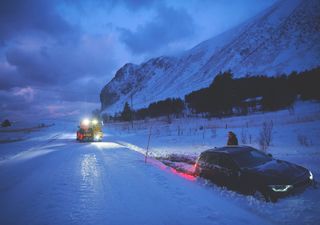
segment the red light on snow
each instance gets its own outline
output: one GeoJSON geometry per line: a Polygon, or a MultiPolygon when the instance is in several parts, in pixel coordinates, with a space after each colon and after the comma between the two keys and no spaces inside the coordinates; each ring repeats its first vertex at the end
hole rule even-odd
{"type": "Polygon", "coordinates": [[[196,179],[196,177],[192,175],[186,173],[180,172],[173,168],[169,167],[158,161],[151,158],[147,160],[149,161],[148,162],[156,166],[162,170],[166,171],[170,171],[170,172],[183,178],[190,181],[195,181],[196,179]]]}
{"type": "Polygon", "coordinates": [[[190,181],[195,181],[196,179],[196,177],[192,176],[192,175],[181,172],[178,171],[173,168],[170,168],[170,171],[175,174],[181,177],[190,181]]]}
{"type": "Polygon", "coordinates": [[[165,164],[159,163],[158,166],[161,170],[166,170],[167,168],[167,166],[163,165],[165,164]]]}

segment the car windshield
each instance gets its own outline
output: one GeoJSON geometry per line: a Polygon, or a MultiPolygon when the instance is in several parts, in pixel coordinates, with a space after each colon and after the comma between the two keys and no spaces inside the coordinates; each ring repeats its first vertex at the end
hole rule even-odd
{"type": "Polygon", "coordinates": [[[266,163],[272,160],[272,158],[263,153],[260,152],[256,150],[249,150],[251,151],[246,151],[233,154],[231,156],[234,160],[239,166],[240,167],[245,168],[243,167],[249,168],[258,166],[266,163]]]}

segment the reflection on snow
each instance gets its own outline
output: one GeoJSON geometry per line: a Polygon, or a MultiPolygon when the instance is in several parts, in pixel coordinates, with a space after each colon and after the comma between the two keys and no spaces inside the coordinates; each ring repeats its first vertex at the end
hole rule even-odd
{"type": "Polygon", "coordinates": [[[153,158],[148,158],[148,163],[149,163],[159,168],[164,171],[169,172],[173,174],[183,178],[189,181],[193,181],[192,182],[196,180],[196,177],[190,174],[179,171],[171,167],[165,165],[161,162],[153,158]]]}
{"type": "Polygon", "coordinates": [[[104,131],[103,134],[104,137],[109,137],[113,135],[107,133],[107,132],[104,131]]]}
{"type": "Polygon", "coordinates": [[[76,139],[76,133],[64,133],[60,135],[57,139],[72,139],[72,140],[76,139]]]}
{"type": "Polygon", "coordinates": [[[170,167],[170,171],[174,174],[179,176],[187,180],[191,181],[195,181],[196,179],[196,177],[192,175],[182,172],[175,170],[177,169],[171,168],[170,167]]]}
{"type": "Polygon", "coordinates": [[[112,142],[92,142],[91,145],[93,145],[97,147],[99,149],[112,149],[124,147],[116,143],[112,142]]]}
{"type": "Polygon", "coordinates": [[[82,179],[86,184],[87,185],[93,185],[94,179],[98,177],[99,176],[99,172],[97,166],[97,160],[95,155],[93,154],[85,154],[81,162],[81,171],[82,179]]]}

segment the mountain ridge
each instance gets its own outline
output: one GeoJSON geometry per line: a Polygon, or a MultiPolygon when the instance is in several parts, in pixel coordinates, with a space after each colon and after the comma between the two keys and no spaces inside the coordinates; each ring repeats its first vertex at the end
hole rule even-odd
{"type": "Polygon", "coordinates": [[[255,75],[267,75],[271,76],[314,68],[320,65],[320,21],[320,2],[315,0],[283,0],[276,3],[262,12],[241,24],[217,36],[200,43],[177,57],[171,57],[163,56],[151,59],[139,65],[126,64],[116,72],[115,76],[102,90],[100,95],[101,103],[101,109],[111,113],[120,111],[126,101],[130,101],[133,95],[133,108],[146,107],[149,103],[171,97],[181,97],[190,92],[208,86],[220,71],[231,70],[236,76],[255,75]]]}

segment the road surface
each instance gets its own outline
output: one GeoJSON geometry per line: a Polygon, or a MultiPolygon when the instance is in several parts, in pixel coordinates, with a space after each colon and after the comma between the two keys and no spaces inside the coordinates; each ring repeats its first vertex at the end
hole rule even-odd
{"type": "Polygon", "coordinates": [[[103,224],[117,225],[128,224],[177,225],[194,224],[271,224],[270,220],[257,215],[237,205],[227,201],[213,192],[211,188],[200,184],[197,180],[187,177],[180,176],[157,161],[152,160],[145,164],[143,155],[111,141],[106,137],[102,143],[77,143],[72,135],[61,133],[53,133],[45,138],[33,139],[31,144],[26,141],[25,147],[12,143],[5,145],[5,149],[19,147],[21,152],[0,162],[0,225],[7,225],[17,224],[28,225],[92,224],[96,225],[103,224]]]}

